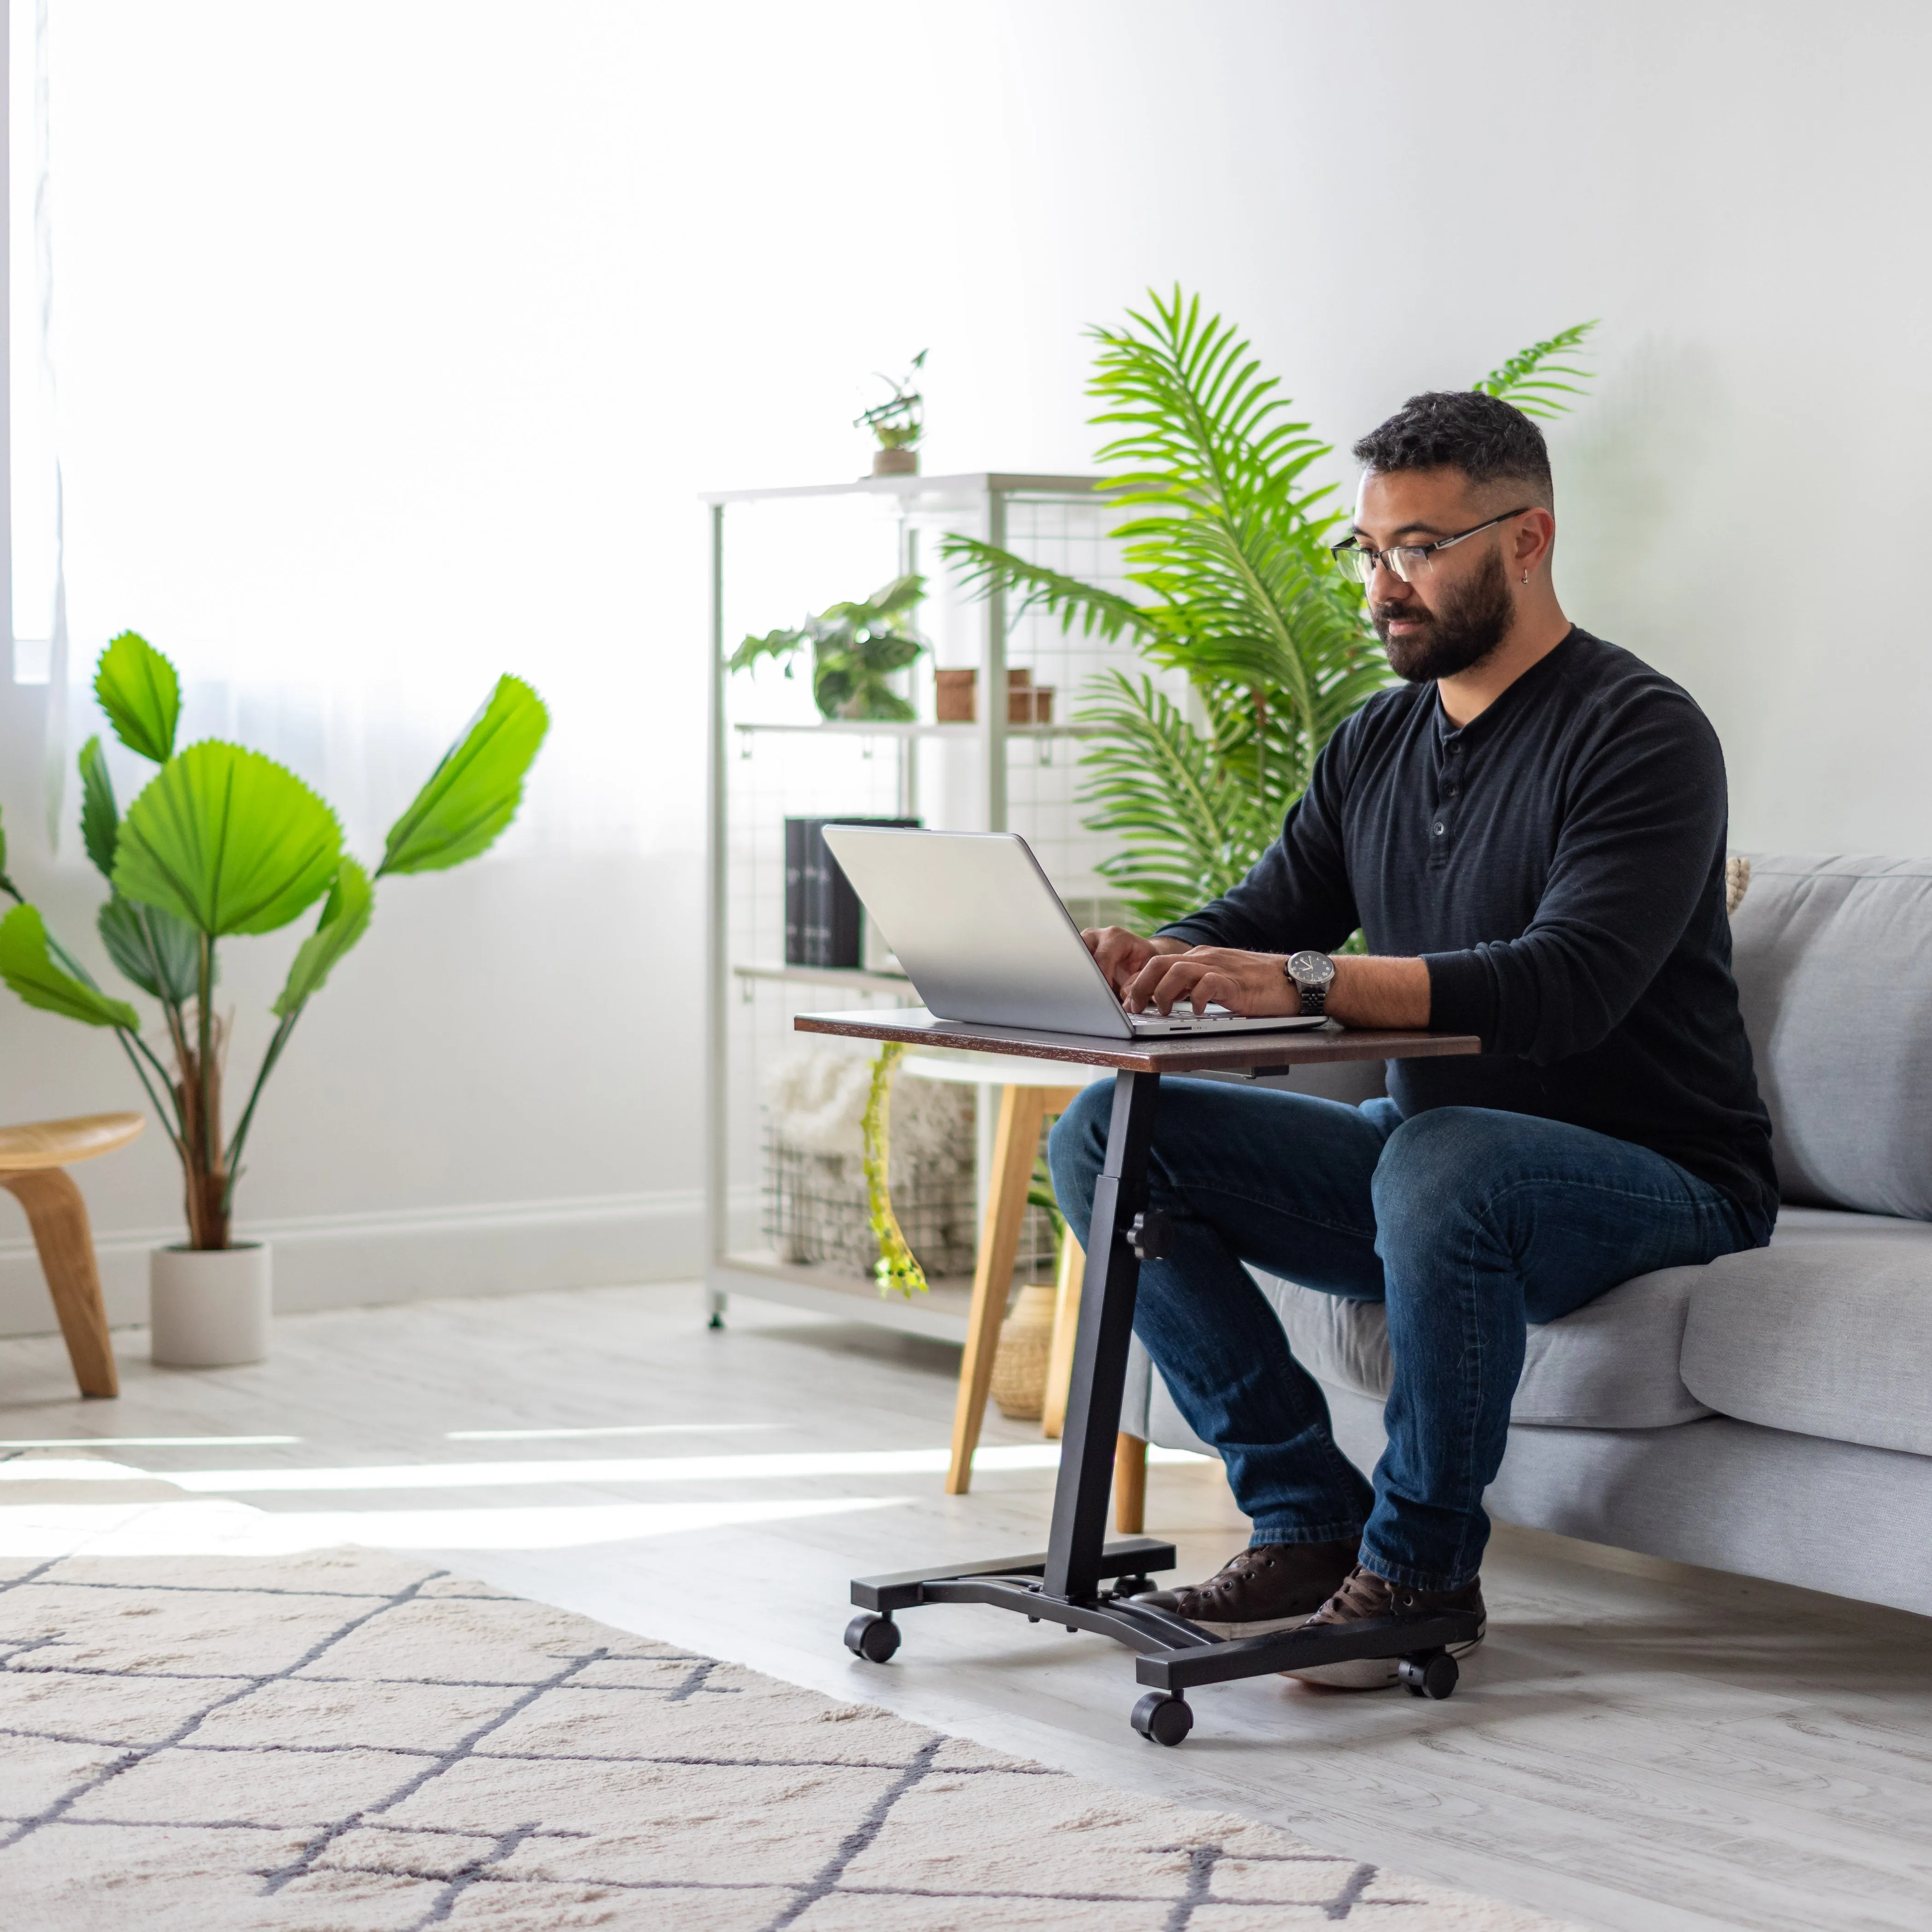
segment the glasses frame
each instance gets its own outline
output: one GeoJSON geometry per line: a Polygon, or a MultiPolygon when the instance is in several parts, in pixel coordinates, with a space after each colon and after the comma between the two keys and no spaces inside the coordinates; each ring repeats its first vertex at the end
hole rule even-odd
{"type": "Polygon", "coordinates": [[[1379,550],[1362,544],[1353,537],[1330,547],[1337,564],[1349,568],[1346,559],[1368,559],[1367,574],[1360,578],[1366,587],[1377,568],[1386,566],[1406,585],[1414,580],[1392,559],[1406,551],[1418,559],[1418,567],[1424,567],[1420,561],[1538,507],[1533,504],[1502,513],[1468,530],[1426,544],[1396,544],[1379,550]]]}

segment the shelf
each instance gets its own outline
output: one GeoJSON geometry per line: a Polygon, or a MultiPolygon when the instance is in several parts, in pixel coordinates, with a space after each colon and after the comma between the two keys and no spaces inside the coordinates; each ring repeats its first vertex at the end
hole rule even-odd
{"type": "MultiPolygon", "coordinates": [[[[730,728],[741,734],[769,734],[834,735],[907,739],[977,739],[983,728],[976,723],[875,720],[826,720],[809,724],[744,722],[734,723],[730,728]]],[[[1007,737],[1071,738],[1094,735],[1090,728],[1072,724],[1009,724],[1005,728],[1007,737]]]]}
{"type": "MultiPolygon", "coordinates": [[[[919,989],[898,971],[784,964],[776,819],[782,814],[887,814],[964,831],[1023,830],[1052,854],[1082,926],[1112,920],[1114,902],[1088,861],[1102,854],[1076,798],[1082,754],[1096,733],[1078,705],[1086,676],[1106,658],[1098,644],[1058,644],[1053,624],[1011,596],[969,599],[964,586],[936,577],[931,592],[946,621],[933,627],[950,668],[973,670],[982,718],[940,722],[926,658],[910,682],[903,718],[819,718],[806,690],[751,689],[728,672],[744,595],[764,598],[780,564],[810,554],[814,532],[883,564],[896,533],[899,570],[938,567],[932,554],[945,533],[970,532],[1050,567],[1091,567],[1094,554],[1112,558],[1121,492],[1110,478],[990,471],[939,476],[862,476],[793,488],[706,490],[710,541],[706,844],[706,1189],[722,1249],[707,1268],[714,1291],[796,1306],[826,1317],[958,1345],[965,1336],[970,1278],[946,1277],[916,1298],[881,1298],[868,1271],[787,1264],[744,1208],[769,1182],[754,1139],[760,1082],[773,1058],[801,1043],[790,1024],[797,1012],[822,1008],[919,1013],[919,989]],[[1010,671],[1030,668],[1052,710],[1008,710],[1010,671]]],[[[968,1062],[934,1052],[909,1074],[998,1088],[1032,1079],[1006,1058],[968,1062]]],[[[992,1110],[974,1108],[976,1162],[988,1156],[992,1110]]],[[[1076,1085],[1082,1073],[1042,1060],[1039,1084],[1076,1085]]],[[[874,946],[860,957],[896,967],[874,946]]]]}
{"type": "Polygon", "coordinates": [[[755,962],[734,963],[730,970],[734,976],[742,979],[789,982],[803,984],[844,986],[850,988],[892,993],[916,998],[910,977],[904,974],[857,968],[825,968],[755,962]]]}
{"type": "Polygon", "coordinates": [[[967,472],[942,476],[862,476],[845,483],[702,492],[700,500],[714,505],[804,498],[856,495],[916,499],[921,497],[979,499],[992,494],[1005,496],[1086,496],[1094,494],[1105,479],[1090,476],[1060,476],[991,472],[967,472]]]}
{"type": "Polygon", "coordinates": [[[856,1274],[828,1266],[807,1266],[783,1262],[770,1252],[730,1254],[713,1261],[707,1272],[706,1286],[710,1290],[800,1307],[841,1318],[958,1345],[965,1341],[971,1294],[970,1278],[946,1278],[931,1284],[926,1294],[910,1298],[880,1295],[874,1282],[856,1274]]]}

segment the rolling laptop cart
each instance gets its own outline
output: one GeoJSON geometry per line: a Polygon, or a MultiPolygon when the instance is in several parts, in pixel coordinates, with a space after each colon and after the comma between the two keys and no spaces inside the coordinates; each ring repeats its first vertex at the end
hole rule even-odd
{"type": "Polygon", "coordinates": [[[1162,1074],[1218,1072],[1253,1077],[1318,1062],[1472,1054],[1480,1049],[1474,1036],[1341,1030],[1118,1040],[938,1020],[916,1010],[799,1016],[797,1030],[903,1043],[926,1050],[950,1047],[1112,1067],[1116,1073],[1106,1156],[1095,1196],[1057,1486],[1046,1551],[968,1565],[854,1580],[850,1598],[861,1611],[844,1633],[848,1648],[872,1663],[888,1661],[901,1642],[896,1613],[926,1603],[980,1603],[1018,1612],[1034,1621],[1100,1632],[1136,1652],[1136,1680],[1148,1688],[1130,1719],[1139,1734],[1163,1745],[1179,1744],[1192,1726],[1186,1692],[1196,1686],[1365,1658],[1399,1657],[1400,1678],[1414,1694],[1442,1699],[1454,1690],[1458,1669],[1448,1648],[1477,1638],[1477,1618],[1465,1611],[1223,1640],[1184,1619],[1128,1600],[1178,1560],[1173,1546],[1144,1536],[1106,1541],[1106,1523],[1140,1261],[1165,1253],[1167,1224],[1147,1205],[1147,1166],[1162,1074]]]}

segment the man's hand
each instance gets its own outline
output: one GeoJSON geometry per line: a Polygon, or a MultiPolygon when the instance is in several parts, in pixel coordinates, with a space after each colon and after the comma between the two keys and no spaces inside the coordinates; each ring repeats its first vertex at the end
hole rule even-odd
{"type": "Polygon", "coordinates": [[[1124,994],[1124,990],[1150,959],[1160,956],[1186,953],[1189,950],[1185,942],[1170,938],[1148,938],[1118,927],[1084,929],[1082,937],[1118,996],[1124,994]]]}
{"type": "Polygon", "coordinates": [[[1150,1006],[1166,1016],[1178,1003],[1186,1000],[1198,1015],[1214,1004],[1243,1016],[1293,1016],[1300,1012],[1298,991],[1284,971],[1286,956],[1256,953],[1228,948],[1202,946],[1147,961],[1122,992],[1123,1004],[1130,1012],[1142,1012],[1150,1006]]]}
{"type": "MultiPolygon", "coordinates": [[[[1209,946],[1190,947],[1174,939],[1144,938],[1118,928],[1086,930],[1082,936],[1127,1010],[1140,1012],[1151,1005],[1166,1015],[1184,1000],[1198,1013],[1213,1003],[1244,1017],[1298,1015],[1300,994],[1284,971],[1286,956],[1209,946]]],[[[1424,1029],[1430,1024],[1431,995],[1427,966],[1421,958],[1345,955],[1333,956],[1336,970],[1324,1007],[1328,1018],[1343,1025],[1358,1028],[1424,1029]]]]}

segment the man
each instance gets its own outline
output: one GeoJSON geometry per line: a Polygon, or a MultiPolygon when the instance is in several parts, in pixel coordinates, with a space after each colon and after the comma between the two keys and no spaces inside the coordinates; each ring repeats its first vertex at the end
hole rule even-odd
{"type": "MultiPolygon", "coordinates": [[[[1769,1136],[1732,982],[1724,884],[1727,805],[1721,752],[1711,725],[1679,686],[1564,617],[1551,580],[1553,490],[1542,434],[1520,411],[1482,393],[1420,394],[1354,447],[1365,468],[1343,561],[1366,584],[1372,623],[1404,685],[1377,695],[1336,732],[1276,841],[1238,887],[1150,940],[1112,927],[1084,937],[1130,1010],[1216,1001],[1244,1015],[1324,1010],[1342,1024],[1478,1035],[1481,1054],[1390,1062],[1388,1096],[1355,1108],[1306,1096],[1198,1080],[1164,1082],[1150,1170],[1152,1201],[1174,1223],[1168,1258],[1142,1264],[1136,1328],[1190,1426],[1221,1453],[1253,1542],[1206,1584],[1154,1593],[1154,1600],[1222,1635],[1483,1606],[1478,1574],[1489,1529],[1480,1498],[1500,1463],[1528,1322],[1559,1318],[1631,1276],[1766,1244],[1777,1210],[1769,1136]],[[1372,1488],[1335,1446],[1320,1386],[1296,1361],[1246,1262],[1318,1291],[1385,1302],[1394,1377],[1372,1488]],[[1359,926],[1370,953],[1328,957],[1359,926]]],[[[1055,1187],[1076,1227],[1085,1225],[1106,1132],[1103,1090],[1093,1087],[1059,1123],[1051,1144],[1055,1187]]],[[[1394,1682],[1394,1658],[1295,1673],[1359,1688],[1394,1682]]]]}

